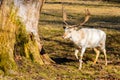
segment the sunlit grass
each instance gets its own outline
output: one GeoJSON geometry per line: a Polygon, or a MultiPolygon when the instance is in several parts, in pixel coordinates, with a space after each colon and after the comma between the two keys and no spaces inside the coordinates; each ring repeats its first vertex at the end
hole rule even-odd
{"type": "Polygon", "coordinates": [[[69,40],[63,40],[62,36],[64,32],[62,19],[62,15],[61,4],[56,3],[50,4],[49,3],[49,1],[54,2],[58,2],[62,0],[47,0],[48,2],[44,4],[42,12],[40,17],[39,28],[39,34],[46,52],[47,53],[48,53],[51,58],[56,61],[56,64],[49,65],[45,65],[41,66],[36,63],[33,63],[29,61],[25,60],[18,62],[19,66],[19,74],[15,76],[7,76],[2,80],[8,80],[12,79],[21,80],[43,80],[41,79],[50,80],[78,80],[85,79],[89,80],[98,79],[108,79],[112,80],[116,79],[120,79],[119,75],[120,75],[120,26],[120,5],[118,4],[107,3],[100,2],[84,1],[80,1],[79,4],[75,4],[80,0],[65,0],[66,4],[64,5],[68,15],[69,20],[67,21],[70,23],[75,24],[83,21],[85,15],[84,14],[84,9],[87,8],[89,9],[92,15],[90,19],[86,25],[86,27],[90,27],[100,29],[106,32],[107,36],[106,46],[109,64],[108,62],[108,66],[105,66],[104,56],[101,52],[98,62],[95,66],[92,66],[94,60],[96,55],[92,49],[87,49],[84,56],[83,61],[83,66],[82,71],[78,71],[79,61],[75,58],[74,53],[75,47],[73,43],[69,40]],[[67,4],[67,2],[71,3],[73,4],[67,4]]]}
{"type": "MultiPolygon", "coordinates": [[[[75,1],[70,1],[71,4],[68,4],[67,5],[67,1],[64,2],[66,2],[65,5],[64,3],[65,9],[68,13],[68,15],[71,13],[75,13],[84,14],[84,9],[86,8],[90,9],[90,10],[93,16],[94,15],[101,15],[116,16],[120,16],[120,7],[119,9],[120,6],[118,4],[114,4],[102,2],[97,2],[85,1],[81,2],[83,1],[76,1],[78,2],[75,1]],[[75,4],[74,3],[77,3],[77,5],[75,4]],[[73,4],[71,3],[73,2],[73,4]]],[[[48,4],[53,1],[48,2],[50,1],[47,2],[49,3],[47,3],[43,6],[43,10],[48,10],[46,11],[51,10],[49,11],[56,10],[57,12],[61,12],[59,10],[63,11],[61,9],[62,5],[61,7],[62,4],[55,3],[53,4],[48,4]]],[[[59,0],[58,0],[59,2],[61,1],[59,0]]],[[[55,2],[57,2],[56,0],[55,2]]],[[[69,3],[69,0],[68,2],[69,3]]]]}
{"type": "MultiPolygon", "coordinates": [[[[69,80],[70,79],[119,79],[119,73],[120,67],[118,66],[120,63],[119,64],[120,59],[119,56],[120,56],[119,52],[120,54],[119,48],[120,50],[120,39],[119,35],[120,35],[119,27],[120,29],[119,25],[120,19],[119,21],[120,15],[120,9],[118,6],[120,5],[115,4],[99,2],[94,2],[94,3],[89,1],[87,2],[82,2],[78,3],[81,5],[75,4],[66,4],[64,5],[68,15],[69,20],[67,21],[70,23],[75,24],[83,21],[85,15],[84,14],[84,9],[87,8],[89,9],[92,15],[90,20],[87,24],[87,27],[90,27],[100,29],[106,32],[107,35],[106,46],[108,58],[108,67],[104,66],[105,61],[104,60],[104,55],[101,53],[97,64],[94,66],[92,66],[96,54],[88,48],[84,56],[84,60],[82,72],[78,70],[79,63],[76,59],[74,55],[74,51],[75,49],[74,45],[71,41],[62,39],[62,34],[63,36],[64,31],[62,28],[63,24],[62,21],[62,17],[61,4],[53,3],[55,4],[50,5],[48,0],[48,3],[45,4],[42,11],[41,20],[39,28],[40,32],[41,32],[40,35],[42,38],[46,52],[55,60],[60,60],[56,62],[59,62],[61,66],[59,74],[62,74],[63,72],[63,71],[62,67],[66,67],[66,70],[64,71],[64,77],[60,75],[57,77],[61,77],[61,79],[69,80]],[[43,18],[46,17],[45,19],[43,18]]],[[[70,3],[73,1],[69,1],[70,3]]]]}

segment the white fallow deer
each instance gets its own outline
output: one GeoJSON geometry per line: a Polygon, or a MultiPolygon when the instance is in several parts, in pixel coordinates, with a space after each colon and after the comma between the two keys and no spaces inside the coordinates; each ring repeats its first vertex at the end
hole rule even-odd
{"type": "MultiPolygon", "coordinates": [[[[75,50],[75,55],[77,59],[79,59],[80,64],[79,65],[79,70],[81,70],[82,66],[82,62],[83,62],[82,60],[84,53],[87,47],[88,48],[93,48],[96,53],[96,57],[94,61],[93,65],[96,64],[97,61],[101,50],[104,54],[106,63],[105,61],[105,65],[107,65],[107,58],[105,46],[106,38],[106,33],[103,31],[98,29],[90,28],[84,28],[78,29],[77,27],[78,25],[75,26],[74,24],[74,26],[68,25],[66,21],[64,20],[64,16],[65,12],[63,15],[63,18],[65,24],[66,24],[64,28],[65,32],[63,36],[64,39],[69,39],[74,42],[75,46],[76,44],[78,48],[75,50]],[[81,51],[80,58],[78,57],[78,53],[81,48],[81,51]]],[[[79,26],[83,26],[89,19],[90,15],[90,13],[88,9],[86,9],[86,15],[85,19],[83,23],[79,24],[79,26]]]]}

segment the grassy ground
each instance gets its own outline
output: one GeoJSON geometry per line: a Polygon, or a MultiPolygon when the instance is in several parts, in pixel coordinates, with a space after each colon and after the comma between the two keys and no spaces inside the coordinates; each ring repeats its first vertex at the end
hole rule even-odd
{"type": "Polygon", "coordinates": [[[9,76],[9,75],[4,77],[2,76],[1,75],[0,79],[5,80],[80,80],[84,80],[103,79],[108,80],[106,79],[113,80],[119,80],[120,78],[120,28],[120,5],[115,3],[110,3],[104,2],[106,3],[101,2],[91,1],[68,0],[63,1],[65,5],[64,5],[68,15],[69,21],[68,19],[69,24],[76,24],[82,22],[84,18],[84,9],[87,8],[89,9],[92,15],[85,27],[88,27],[100,29],[106,32],[107,36],[106,49],[107,49],[108,61],[108,66],[103,65],[105,63],[103,54],[100,54],[100,56],[98,62],[95,66],[92,66],[93,61],[95,58],[95,54],[93,50],[89,49],[86,50],[84,57],[84,61],[82,71],[78,70],[79,63],[76,59],[74,55],[74,51],[75,49],[74,45],[71,41],[62,39],[62,36],[64,32],[63,27],[61,5],[61,0],[45,0],[48,1],[44,4],[39,25],[40,38],[41,38],[43,44],[46,51],[49,55],[56,63],[57,64],[49,65],[45,65],[41,66],[36,63],[32,64],[32,63],[26,60],[20,61],[17,63],[20,65],[19,70],[19,74],[17,75],[9,76]]]}
{"type": "Polygon", "coordinates": [[[62,39],[62,34],[63,36],[64,31],[62,28],[63,25],[62,20],[61,4],[60,4],[59,0],[54,1],[48,0],[48,1],[44,6],[42,12],[40,23],[40,31],[42,36],[41,37],[43,41],[46,52],[57,62],[57,66],[59,65],[62,67],[57,68],[56,66],[55,69],[59,69],[60,68],[59,72],[61,79],[65,80],[69,80],[90,79],[120,79],[119,74],[120,76],[120,25],[120,8],[119,4],[106,3],[100,2],[83,1],[73,0],[65,1],[63,2],[65,7],[65,9],[68,15],[69,20],[67,21],[71,24],[76,24],[82,22],[84,16],[84,9],[87,8],[89,9],[92,15],[91,19],[89,21],[86,25],[86,27],[98,28],[106,32],[107,34],[107,40],[106,44],[108,59],[109,63],[108,66],[104,66],[104,55],[102,54],[101,53],[99,59],[98,64],[94,65],[96,66],[91,66],[95,57],[95,53],[90,49],[87,49],[87,50],[84,56],[84,60],[83,67],[82,71],[78,71],[79,62],[75,59],[74,52],[75,48],[73,43],[71,41],[62,39]],[[65,70],[64,72],[64,68],[65,66],[65,70]],[[64,73],[64,74],[61,73],[65,72],[64,73]]]}

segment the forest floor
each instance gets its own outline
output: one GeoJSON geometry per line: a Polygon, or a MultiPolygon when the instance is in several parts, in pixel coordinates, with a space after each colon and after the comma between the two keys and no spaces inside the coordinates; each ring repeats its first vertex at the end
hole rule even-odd
{"type": "Polygon", "coordinates": [[[46,51],[49,55],[56,63],[57,64],[45,65],[38,65],[37,63],[33,63],[28,60],[24,60],[17,63],[21,66],[19,66],[19,74],[17,75],[10,75],[3,77],[2,75],[0,79],[5,80],[94,80],[92,79],[99,80],[120,80],[120,4],[116,3],[112,3],[96,1],[87,1],[69,0],[65,0],[63,3],[68,16],[68,23],[72,25],[80,23],[84,20],[85,14],[84,9],[88,8],[92,15],[89,21],[82,27],[86,27],[100,29],[106,32],[107,35],[106,46],[108,61],[108,66],[104,66],[105,62],[103,53],[100,54],[97,64],[93,66],[92,65],[95,58],[95,52],[91,49],[87,49],[84,55],[83,60],[83,67],[81,71],[78,70],[79,65],[79,61],[75,58],[74,54],[75,46],[70,40],[66,40],[62,38],[63,33],[64,33],[62,17],[62,12],[61,8],[62,6],[60,0],[46,0],[48,1],[44,4],[40,18],[39,28],[40,36],[41,39],[43,44],[46,51]]]}

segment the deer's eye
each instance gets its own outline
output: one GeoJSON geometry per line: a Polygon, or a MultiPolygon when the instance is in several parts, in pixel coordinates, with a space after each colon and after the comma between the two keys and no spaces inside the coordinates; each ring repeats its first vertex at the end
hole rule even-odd
{"type": "Polygon", "coordinates": [[[64,29],[67,27],[63,26],[63,30],[64,29]]]}

